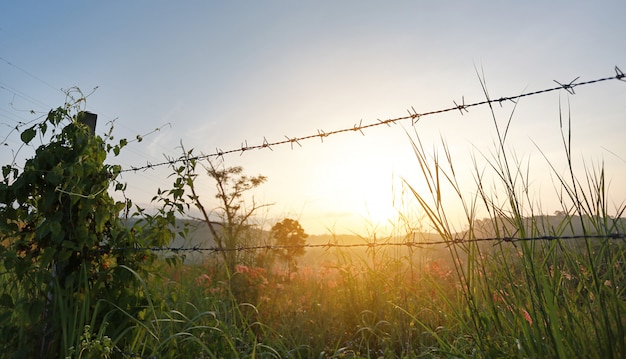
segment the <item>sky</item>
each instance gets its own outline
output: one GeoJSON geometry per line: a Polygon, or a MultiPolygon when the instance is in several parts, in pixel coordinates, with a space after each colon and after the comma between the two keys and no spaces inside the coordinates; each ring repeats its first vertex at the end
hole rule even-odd
{"type": "MultiPolygon", "coordinates": [[[[143,137],[142,142],[131,142],[120,155],[106,160],[128,169],[180,156],[182,147],[200,155],[314,135],[406,116],[408,110],[424,113],[485,100],[480,80],[484,81],[491,98],[507,97],[557,86],[555,82],[586,81],[615,75],[615,65],[626,72],[625,1],[308,1],[171,1],[149,0],[93,2],[77,1],[7,1],[0,4],[0,163],[9,164],[20,144],[17,130],[66,102],[66,90],[76,87],[89,95],[84,109],[98,114],[97,134],[103,135],[113,122],[115,139],[143,137]]],[[[411,145],[418,137],[430,155],[444,156],[442,142],[446,142],[465,196],[476,194],[474,167],[486,169],[497,139],[493,118],[487,105],[411,120],[256,150],[224,155],[225,166],[242,166],[246,175],[264,175],[269,179],[245,198],[265,205],[256,220],[265,227],[285,217],[298,219],[307,233],[354,233],[365,235],[397,227],[399,212],[419,226],[423,214],[407,192],[407,183],[420,192],[428,191],[411,145]]],[[[572,152],[577,171],[605,165],[611,209],[622,207],[626,194],[626,144],[626,83],[613,80],[575,88],[575,96],[561,90],[495,105],[496,121],[503,127],[513,112],[505,148],[529,167],[530,195],[545,214],[561,210],[546,157],[560,174],[566,169],[558,115],[571,116],[572,152]]],[[[124,172],[121,180],[128,184],[127,195],[136,204],[149,208],[158,188],[171,188],[171,169],[163,166],[148,170],[124,172]]],[[[215,207],[213,183],[201,175],[201,199],[208,208],[215,207]]],[[[452,191],[445,191],[452,214],[459,210],[452,191]]],[[[26,157],[32,148],[24,148],[19,154],[26,157]]],[[[461,218],[453,224],[464,227],[461,218]]]]}

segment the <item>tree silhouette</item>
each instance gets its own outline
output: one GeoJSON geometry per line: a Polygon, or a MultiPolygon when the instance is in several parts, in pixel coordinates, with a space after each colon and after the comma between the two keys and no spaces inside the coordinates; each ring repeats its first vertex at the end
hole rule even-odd
{"type": "Polygon", "coordinates": [[[250,259],[246,257],[246,252],[236,248],[254,245],[256,240],[251,222],[254,213],[269,204],[258,204],[253,197],[249,202],[244,201],[244,195],[264,183],[267,178],[261,175],[255,176],[244,175],[242,167],[225,167],[224,162],[214,163],[208,158],[204,164],[193,154],[193,149],[188,151],[183,148],[183,155],[177,160],[171,159],[174,164],[180,161],[184,165],[172,165],[174,181],[172,189],[164,191],[160,190],[159,197],[155,197],[162,205],[165,210],[173,207],[179,214],[186,216],[186,212],[192,205],[199,210],[214,239],[225,266],[226,272],[229,277],[234,273],[236,264],[250,264],[250,259]],[[199,175],[198,165],[205,169],[207,175],[215,182],[217,205],[211,210],[200,197],[197,179],[199,175]]]}
{"type": "Polygon", "coordinates": [[[271,232],[277,246],[286,246],[278,251],[279,257],[287,263],[290,271],[293,272],[297,270],[297,262],[295,258],[304,254],[305,250],[304,248],[305,240],[308,236],[297,220],[286,218],[281,221],[276,223],[272,228],[271,232]]]}

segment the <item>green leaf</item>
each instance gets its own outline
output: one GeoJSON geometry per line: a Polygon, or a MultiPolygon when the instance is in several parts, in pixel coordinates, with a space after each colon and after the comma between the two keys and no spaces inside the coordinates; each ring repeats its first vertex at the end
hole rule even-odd
{"type": "Polygon", "coordinates": [[[13,169],[11,166],[7,165],[6,165],[2,167],[2,174],[5,179],[7,179],[9,175],[13,169]]]}
{"type": "Polygon", "coordinates": [[[52,170],[47,173],[46,177],[45,177],[47,182],[54,186],[58,185],[58,184],[62,183],[64,178],[63,169],[60,164],[57,164],[52,170]]]}
{"type": "Polygon", "coordinates": [[[31,140],[35,137],[36,133],[35,129],[32,127],[25,130],[25,131],[21,133],[21,140],[26,144],[30,143],[31,140]]]}
{"type": "Polygon", "coordinates": [[[47,123],[45,122],[43,122],[39,124],[39,127],[42,134],[43,136],[46,132],[47,130],[47,123]]]}
{"type": "Polygon", "coordinates": [[[14,305],[13,300],[13,299],[9,294],[5,293],[1,296],[0,297],[0,306],[8,307],[9,308],[13,308],[14,305]]]}

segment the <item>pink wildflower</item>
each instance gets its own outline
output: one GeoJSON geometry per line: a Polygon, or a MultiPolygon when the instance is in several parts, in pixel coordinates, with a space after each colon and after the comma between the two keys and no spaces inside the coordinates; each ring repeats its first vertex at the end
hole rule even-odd
{"type": "Polygon", "coordinates": [[[201,274],[203,275],[198,276],[195,280],[197,286],[204,286],[208,287],[211,283],[211,277],[206,274],[201,274]]]}
{"type": "Polygon", "coordinates": [[[235,271],[238,273],[248,273],[250,271],[249,267],[248,267],[244,265],[237,264],[236,266],[235,264],[235,271]]]}
{"type": "Polygon", "coordinates": [[[326,284],[328,288],[329,289],[333,289],[338,287],[338,284],[336,280],[328,280],[326,284]]]}
{"type": "Polygon", "coordinates": [[[524,318],[529,324],[530,325],[534,324],[533,323],[532,317],[530,315],[527,310],[523,309],[522,310],[522,311],[524,318]]]}

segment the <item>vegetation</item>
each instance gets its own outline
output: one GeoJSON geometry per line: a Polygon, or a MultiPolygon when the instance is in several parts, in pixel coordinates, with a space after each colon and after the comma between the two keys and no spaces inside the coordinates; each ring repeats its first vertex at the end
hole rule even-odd
{"type": "Polygon", "coordinates": [[[275,244],[284,248],[277,250],[280,258],[287,263],[288,269],[291,273],[297,271],[297,262],[296,257],[302,256],[305,252],[304,246],[306,243],[306,239],[308,236],[298,221],[288,218],[286,218],[279,222],[278,222],[272,227],[271,232],[272,237],[275,238],[275,244]]]}
{"type": "MultiPolygon", "coordinates": [[[[70,105],[52,110],[44,121],[23,131],[21,137],[26,146],[38,135],[43,138],[51,132],[49,143],[41,145],[36,149],[34,157],[26,161],[22,170],[15,165],[4,166],[0,194],[0,224],[2,243],[0,247],[2,282],[0,313],[0,349],[5,356],[22,357],[64,357],[79,350],[81,336],[89,325],[101,335],[105,332],[118,336],[132,325],[132,321],[142,316],[148,303],[147,288],[141,285],[135,278],[149,274],[148,268],[154,257],[149,251],[117,251],[112,249],[139,246],[165,245],[171,238],[171,231],[162,231],[163,237],[155,236],[158,226],[153,226],[145,233],[139,227],[132,231],[122,223],[119,214],[127,209],[131,203],[114,201],[108,192],[110,186],[116,191],[124,190],[124,185],[115,181],[120,167],[103,164],[108,152],[117,154],[126,143],[111,144],[112,136],[103,139],[92,135],[89,128],[83,124],[84,112],[70,113],[77,108],[70,105]],[[114,327],[107,327],[108,323],[115,323],[114,327]]],[[[124,338],[119,344],[127,345],[124,338]]]]}
{"type": "MultiPolygon", "coordinates": [[[[413,137],[414,152],[429,190],[422,194],[406,183],[424,214],[424,224],[436,230],[436,239],[448,243],[439,247],[386,245],[409,237],[367,238],[368,247],[363,254],[341,246],[311,249],[305,254],[300,251],[307,235],[297,221],[286,219],[275,224],[269,237],[284,247],[279,257],[289,262],[288,269],[276,263],[267,251],[239,251],[242,245],[266,243],[269,235],[249,223],[257,204],[246,207],[243,196],[266,180],[264,176],[246,177],[241,169],[202,164],[215,183],[219,208],[207,211],[195,189],[197,159],[187,150],[173,169],[173,189],[160,190],[153,200],[160,205],[156,215],[137,208],[138,220],[131,227],[121,225],[118,215],[131,204],[114,202],[106,192],[109,187],[124,190],[115,180],[119,168],[102,164],[107,152],[118,153],[125,143],[107,145],[113,138],[91,137],[67,107],[52,111],[46,122],[23,132],[22,139],[29,144],[35,130],[45,132],[47,126],[70,122],[28,161],[20,174],[16,166],[5,167],[0,191],[2,222],[0,317],[0,345],[5,357],[138,358],[224,358],[247,357],[284,358],[415,358],[571,357],[622,358],[626,352],[626,281],[623,204],[610,215],[603,167],[578,174],[571,164],[567,176],[554,172],[563,210],[551,217],[539,212],[540,204],[530,201],[528,172],[505,150],[506,132],[498,136],[499,144],[482,169],[476,159],[476,190],[470,199],[461,191],[447,145],[443,143],[444,163],[438,154],[425,151],[418,136],[413,137]],[[166,245],[173,238],[177,215],[185,214],[192,206],[199,209],[220,250],[200,264],[155,260],[151,253],[130,248],[166,245]],[[451,228],[443,197],[449,187],[465,211],[466,231],[459,233],[451,228]],[[581,235],[571,240],[529,240],[538,237],[556,237],[565,235],[581,235]],[[492,236],[517,240],[483,242],[476,239],[492,236]],[[489,218],[475,218],[481,209],[489,218]],[[301,257],[299,268],[295,271],[295,257],[301,257]]],[[[566,157],[571,160],[571,144],[566,133],[562,134],[566,157]]],[[[418,234],[406,233],[413,242],[418,234]]]]}
{"type": "Polygon", "coordinates": [[[250,220],[257,211],[266,205],[258,205],[252,198],[252,203],[248,208],[242,197],[247,192],[257,187],[266,181],[266,177],[261,175],[252,177],[242,174],[243,167],[232,167],[226,168],[223,164],[217,165],[207,159],[207,164],[200,164],[210,178],[214,180],[217,192],[215,196],[219,203],[218,207],[212,210],[207,209],[196,188],[197,168],[199,162],[193,154],[193,150],[187,151],[183,147],[183,155],[176,161],[172,159],[172,164],[174,182],[170,190],[158,190],[158,195],[152,199],[161,205],[160,214],[175,213],[181,216],[188,216],[186,212],[193,206],[201,212],[202,219],[209,229],[213,238],[216,243],[228,276],[234,272],[236,264],[241,263],[247,264],[250,260],[241,256],[246,254],[235,249],[253,245],[252,231],[250,220]]]}

